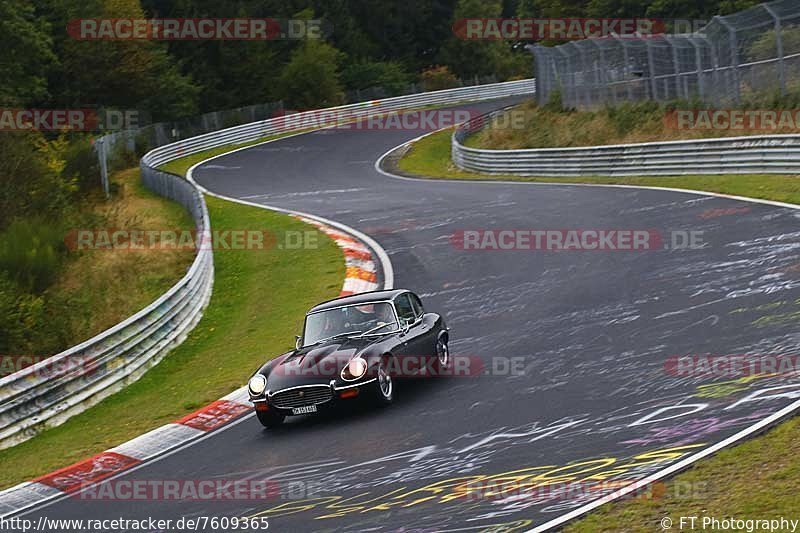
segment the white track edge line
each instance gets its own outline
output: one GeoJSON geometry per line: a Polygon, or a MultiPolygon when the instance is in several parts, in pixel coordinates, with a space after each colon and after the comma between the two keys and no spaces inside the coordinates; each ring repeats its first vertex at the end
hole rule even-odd
{"type": "Polygon", "coordinates": [[[239,418],[214,430],[207,432],[197,438],[180,443],[165,451],[138,463],[131,467],[120,471],[111,476],[104,478],[75,491],[52,496],[46,499],[38,501],[2,516],[23,516],[47,507],[68,498],[74,497],[99,484],[106,483],[112,481],[136,471],[146,466],[149,466],[157,462],[220,433],[234,427],[240,423],[255,416],[255,412],[251,412],[239,418]]]}
{"type": "MultiPolygon", "coordinates": [[[[384,159],[394,151],[418,141],[428,136],[443,131],[441,130],[429,132],[393,147],[381,155],[374,165],[374,169],[381,174],[392,179],[420,182],[447,183],[460,183],[486,185],[499,184],[509,185],[575,187],[614,188],[664,191],[689,194],[697,196],[710,196],[751,203],[755,203],[794,209],[800,209],[800,205],[777,201],[700,190],[657,186],[618,184],[581,183],[534,181],[511,180],[440,178],[436,177],[426,178],[420,178],[398,175],[381,168],[384,159]]],[[[574,179],[580,179],[582,176],[575,176],[574,179]]],[[[653,176],[654,179],[663,176],[653,176]]],[[[536,177],[534,176],[519,176],[524,177],[536,177]]]]}
{"type": "Polygon", "coordinates": [[[394,285],[394,270],[390,259],[387,253],[374,239],[360,231],[342,223],[319,216],[299,211],[281,208],[276,206],[262,204],[224,195],[211,191],[196,182],[193,176],[194,170],[201,165],[218,158],[255,147],[300,135],[305,135],[319,130],[288,135],[239,148],[225,153],[216,155],[193,165],[186,171],[186,179],[193,184],[202,192],[210,196],[240,204],[308,218],[339,229],[353,236],[364,243],[375,253],[381,264],[384,289],[392,289],[394,285]]]}
{"type": "MultiPolygon", "coordinates": [[[[783,409],[727,438],[642,479],[625,488],[602,497],[531,529],[525,533],[539,533],[550,530],[576,519],[605,504],[609,503],[659,480],[685,469],[694,463],[711,455],[724,448],[743,440],[749,436],[766,428],[795,413],[800,407],[800,401],[796,401],[783,409]]],[[[440,129],[420,136],[396,146],[385,152],[374,164],[374,169],[388,178],[419,182],[468,183],[482,184],[532,185],[637,189],[674,192],[702,196],[716,197],[751,203],[755,203],[791,209],[800,209],[800,205],[795,204],[706,191],[666,187],[614,184],[600,184],[490,180],[472,180],[441,178],[416,178],[398,175],[383,169],[381,165],[388,155],[401,148],[442,130],[440,129]]]]}
{"type": "Polygon", "coordinates": [[[607,495],[558,517],[532,529],[527,533],[538,533],[546,531],[580,517],[600,506],[613,501],[638,490],[654,482],[673,474],[680,472],[699,460],[703,459],[721,450],[769,427],[784,418],[794,414],[800,407],[800,399],[777,412],[749,427],[723,440],[681,460],[616,492],[607,495]]]}

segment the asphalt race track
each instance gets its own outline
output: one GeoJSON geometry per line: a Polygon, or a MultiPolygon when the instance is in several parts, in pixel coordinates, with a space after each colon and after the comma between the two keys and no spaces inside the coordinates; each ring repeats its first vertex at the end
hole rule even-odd
{"type": "Polygon", "coordinates": [[[75,495],[30,514],[65,518],[219,516],[269,516],[269,531],[478,531],[494,525],[493,531],[525,530],[553,519],[610,491],[706,448],[800,398],[800,382],[781,372],[731,377],[675,376],[675,355],[797,355],[800,341],[796,325],[800,312],[800,261],[797,213],[791,209],[722,198],[655,190],[501,183],[493,184],[397,179],[376,172],[373,164],[383,153],[422,132],[330,129],[260,145],[210,161],[195,171],[195,179],[213,192],[258,203],[306,212],[347,224],[371,236],[386,250],[394,266],[395,285],[417,291],[429,309],[444,313],[451,328],[451,351],[455,357],[480,358],[483,370],[467,377],[429,378],[398,384],[396,404],[385,410],[360,406],[334,415],[293,419],[278,430],[264,431],[253,416],[183,450],[124,475],[122,479],[232,479],[270,477],[282,495],[267,501],[176,502],[172,501],[89,501],[75,495]],[[652,230],[664,237],[663,247],[642,251],[574,251],[462,250],[453,236],[464,230],[506,230],[510,229],[652,230]],[[702,239],[703,247],[672,249],[672,236],[692,231],[702,239]]]}

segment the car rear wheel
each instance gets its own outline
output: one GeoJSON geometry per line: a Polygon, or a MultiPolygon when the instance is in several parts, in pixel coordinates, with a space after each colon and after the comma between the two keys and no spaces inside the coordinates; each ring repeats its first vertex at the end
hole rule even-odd
{"type": "Polygon", "coordinates": [[[440,336],[436,345],[436,366],[439,371],[445,370],[449,368],[451,361],[447,338],[443,336],[440,336]]]}
{"type": "Polygon", "coordinates": [[[266,428],[270,428],[278,426],[282,424],[285,418],[285,416],[277,413],[273,411],[256,411],[257,417],[261,424],[266,428]]]}
{"type": "Polygon", "coordinates": [[[378,404],[384,406],[391,404],[394,399],[394,383],[387,366],[387,361],[385,357],[380,362],[378,366],[375,387],[375,394],[378,404]]]}

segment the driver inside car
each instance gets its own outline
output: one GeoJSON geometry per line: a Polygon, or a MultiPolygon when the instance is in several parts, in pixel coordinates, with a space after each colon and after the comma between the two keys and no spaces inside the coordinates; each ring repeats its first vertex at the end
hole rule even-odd
{"type": "Polygon", "coordinates": [[[389,324],[395,321],[394,315],[392,309],[390,305],[379,305],[381,306],[376,306],[377,308],[375,316],[376,325],[389,324]]]}

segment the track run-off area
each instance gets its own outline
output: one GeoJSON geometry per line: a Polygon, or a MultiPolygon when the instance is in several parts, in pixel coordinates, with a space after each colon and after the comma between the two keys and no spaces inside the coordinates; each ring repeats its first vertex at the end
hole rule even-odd
{"type": "MultiPolygon", "coordinates": [[[[678,356],[793,357],[799,354],[800,278],[798,212],[790,208],[715,196],[654,189],[499,182],[494,183],[404,179],[376,170],[375,163],[385,152],[424,133],[420,131],[332,128],[280,139],[217,157],[193,169],[193,179],[213,193],[253,203],[316,215],[354,228],[377,241],[392,262],[395,286],[417,291],[428,309],[446,316],[453,357],[482,362],[478,372],[397,383],[396,403],[385,410],[362,405],[320,416],[291,419],[279,429],[265,431],[251,415],[199,441],[109,480],[219,480],[270,479],[280,493],[271,498],[195,501],[94,499],[75,494],[26,513],[29,518],[268,517],[270,531],[514,531],[538,528],[626,486],[681,463],[772,416],[779,417],[800,397],[800,383],[791,372],[755,372],[725,378],[678,371],[678,356]],[[646,250],[467,250],[457,237],[466,231],[563,230],[643,230],[662,236],[662,246],[646,250]],[[696,237],[695,246],[675,246],[688,234],[696,237]]],[[[509,99],[469,106],[484,111],[509,105],[509,99]]]]}

